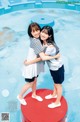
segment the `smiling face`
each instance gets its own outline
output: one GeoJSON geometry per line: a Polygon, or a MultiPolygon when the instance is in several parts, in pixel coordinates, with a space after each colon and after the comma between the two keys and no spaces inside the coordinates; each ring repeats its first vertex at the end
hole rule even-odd
{"type": "Polygon", "coordinates": [[[36,30],[33,28],[31,33],[34,38],[39,38],[40,34],[40,30],[38,30],[40,29],[36,30]]]}
{"type": "Polygon", "coordinates": [[[40,37],[42,41],[46,41],[50,36],[48,35],[48,31],[45,29],[43,29],[40,34],[40,37]]]}
{"type": "Polygon", "coordinates": [[[28,28],[28,33],[29,37],[34,38],[39,38],[41,29],[39,25],[36,23],[34,22],[30,24],[28,28]]]}

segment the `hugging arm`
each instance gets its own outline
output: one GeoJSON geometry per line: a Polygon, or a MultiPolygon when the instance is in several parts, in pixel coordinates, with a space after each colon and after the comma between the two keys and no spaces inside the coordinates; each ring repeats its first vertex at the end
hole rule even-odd
{"type": "Polygon", "coordinates": [[[56,59],[54,58],[59,58],[60,57],[60,53],[57,54],[53,56],[46,55],[44,52],[42,52],[39,54],[40,58],[44,61],[47,60],[56,59]]]}
{"type": "Polygon", "coordinates": [[[35,60],[31,60],[29,61],[25,60],[24,64],[27,65],[33,64],[34,63],[39,62],[43,60],[43,61],[47,60],[56,59],[54,58],[59,58],[60,57],[60,53],[59,53],[54,56],[49,56],[42,52],[39,54],[41,56],[38,58],[33,59],[35,60]]]}
{"type": "Polygon", "coordinates": [[[49,51],[48,50],[46,54],[45,55],[44,50],[41,44],[40,40],[37,39],[36,41],[35,38],[32,42],[32,47],[35,53],[35,54],[40,56],[40,58],[37,58],[33,60],[27,62],[26,60],[24,63],[26,65],[32,64],[38,62],[42,60],[45,61],[45,60],[49,60],[57,58],[61,57],[60,56],[60,54],[59,53],[53,56],[48,56],[52,53],[49,51]]]}
{"type": "Polygon", "coordinates": [[[24,63],[26,65],[28,65],[36,63],[41,61],[42,60],[39,56],[39,58],[35,58],[35,59],[29,61],[25,60],[24,63]]]}

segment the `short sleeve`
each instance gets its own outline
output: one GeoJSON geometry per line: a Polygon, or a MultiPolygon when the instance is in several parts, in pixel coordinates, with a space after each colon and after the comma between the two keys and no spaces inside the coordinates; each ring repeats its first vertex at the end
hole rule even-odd
{"type": "Polygon", "coordinates": [[[35,38],[31,40],[31,42],[30,47],[33,48],[33,49],[35,53],[35,54],[39,55],[38,54],[44,51],[43,47],[39,39],[35,39],[35,38]]]}
{"type": "Polygon", "coordinates": [[[45,53],[47,55],[55,55],[56,50],[55,49],[54,47],[47,47],[45,53]]]}

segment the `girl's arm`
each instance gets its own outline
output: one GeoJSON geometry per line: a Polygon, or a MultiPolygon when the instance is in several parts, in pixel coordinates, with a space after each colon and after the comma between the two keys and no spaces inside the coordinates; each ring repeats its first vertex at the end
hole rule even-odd
{"type": "Polygon", "coordinates": [[[26,65],[35,64],[33,63],[40,62],[42,59],[40,57],[39,58],[35,58],[35,59],[29,61],[25,60],[24,63],[26,65]]]}
{"type": "Polygon", "coordinates": [[[40,57],[43,61],[48,60],[54,59],[55,58],[59,58],[60,57],[60,53],[58,53],[58,54],[54,56],[49,56],[44,54],[46,53],[42,52],[39,54],[40,57]]]}
{"type": "MultiPolygon", "coordinates": [[[[49,56],[49,55],[47,55],[44,53],[44,50],[39,39],[34,39],[32,40],[32,47],[36,55],[39,54],[40,57],[44,62],[45,60],[51,60],[51,59],[54,59],[54,56],[49,56]]],[[[50,47],[55,47],[52,45],[50,47]]],[[[58,57],[55,57],[55,58],[58,58],[58,57]]],[[[56,56],[56,55],[55,56],[56,56]]]]}
{"type": "Polygon", "coordinates": [[[54,58],[59,58],[60,57],[60,53],[56,54],[58,55],[53,56],[49,56],[47,55],[43,52],[42,51],[39,55],[40,57],[43,61],[47,60],[56,59],[54,58]]]}
{"type": "Polygon", "coordinates": [[[55,58],[59,58],[60,56],[59,50],[58,52],[55,56],[56,51],[53,45],[49,45],[51,46],[48,46],[45,52],[44,54],[44,52],[40,52],[39,55],[43,61],[46,60],[50,60],[55,58]],[[53,56],[51,56],[49,55],[53,54],[53,56]]]}
{"type": "Polygon", "coordinates": [[[49,56],[45,54],[43,52],[39,54],[42,56],[38,58],[36,58],[34,60],[28,61],[26,60],[24,62],[25,65],[29,65],[44,60],[45,61],[45,60],[51,60],[51,59],[59,58],[60,57],[60,54],[59,53],[56,55],[55,56],[49,56]],[[41,58],[41,57],[43,57],[41,58]],[[43,59],[42,59],[43,58],[43,59]]]}

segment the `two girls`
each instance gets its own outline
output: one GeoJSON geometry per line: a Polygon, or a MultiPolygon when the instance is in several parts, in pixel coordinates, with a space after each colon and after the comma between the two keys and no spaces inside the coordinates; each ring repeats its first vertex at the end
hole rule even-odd
{"type": "MultiPolygon", "coordinates": [[[[24,65],[23,72],[23,74],[22,72],[24,78],[25,78],[26,83],[22,88],[21,92],[20,93],[17,97],[17,98],[20,102],[21,104],[26,105],[27,105],[27,103],[23,97],[24,93],[30,88],[32,88],[32,98],[37,99],[39,101],[43,101],[43,99],[39,96],[36,94],[36,87],[37,77],[38,77],[40,73],[44,71],[44,62],[42,61],[38,62],[27,66],[25,65],[24,65]]],[[[44,49],[39,39],[41,29],[39,25],[36,23],[31,23],[28,28],[28,34],[30,38],[30,46],[27,58],[27,61],[25,60],[24,64],[25,62],[26,65],[26,62],[36,58],[41,57],[42,60],[49,60],[55,58],[56,58],[60,55],[52,56],[46,56],[45,52],[44,54],[45,47],[44,49]]]]}
{"type": "MultiPolygon", "coordinates": [[[[62,90],[62,83],[64,80],[64,65],[63,65],[61,57],[57,59],[52,59],[47,61],[47,63],[49,67],[50,73],[54,82],[54,88],[53,93],[46,96],[45,95],[45,99],[57,98],[56,99],[56,101],[49,104],[48,106],[49,108],[53,108],[61,106],[61,102],[62,90]]],[[[52,27],[48,26],[44,26],[41,31],[40,36],[43,47],[46,47],[45,54],[47,55],[54,56],[58,54],[59,53],[59,49],[56,44],[54,40],[54,35],[52,27]]],[[[27,62],[25,62],[25,65],[28,65],[42,60],[42,58],[37,58],[37,59],[27,62]]]]}

